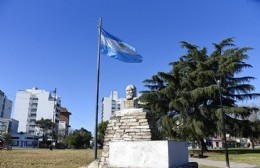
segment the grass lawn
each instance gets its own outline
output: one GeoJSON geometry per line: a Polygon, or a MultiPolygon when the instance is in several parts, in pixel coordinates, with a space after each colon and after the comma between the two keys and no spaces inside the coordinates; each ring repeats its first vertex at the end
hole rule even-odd
{"type": "MultiPolygon", "coordinates": [[[[230,162],[236,162],[245,163],[249,164],[256,165],[260,166],[260,153],[244,153],[240,154],[229,154],[229,158],[230,162]]],[[[219,154],[221,153],[215,153],[209,152],[204,155],[206,155],[209,157],[205,159],[207,159],[219,161],[225,161],[225,154],[223,153],[219,154]]]]}
{"type": "MultiPolygon", "coordinates": [[[[88,165],[93,159],[94,153],[94,151],[90,149],[82,150],[73,150],[67,149],[65,150],[55,149],[51,151],[48,149],[14,149],[8,151],[4,150],[0,151],[0,167],[3,168],[58,168],[75,168],[88,165]]],[[[101,154],[101,151],[98,151],[99,155],[101,154]]]]}
{"type": "Polygon", "coordinates": [[[199,165],[199,168],[218,168],[220,167],[209,166],[203,165],[199,165]]]}
{"type": "MultiPolygon", "coordinates": [[[[48,149],[15,149],[7,151],[5,150],[0,150],[0,168],[76,168],[88,165],[93,159],[94,151],[90,149],[84,150],[69,150],[71,149],[61,150],[55,149],[51,151],[48,149]]],[[[232,152],[229,156],[231,162],[239,162],[257,165],[260,167],[260,153],[245,153],[233,154],[232,152]]],[[[225,156],[223,153],[209,152],[204,154],[208,156],[206,159],[221,161],[225,161],[225,156]]],[[[199,168],[216,168],[215,166],[209,166],[199,165],[199,168]]],[[[101,154],[101,150],[99,150],[98,153],[99,157],[101,154]]]]}

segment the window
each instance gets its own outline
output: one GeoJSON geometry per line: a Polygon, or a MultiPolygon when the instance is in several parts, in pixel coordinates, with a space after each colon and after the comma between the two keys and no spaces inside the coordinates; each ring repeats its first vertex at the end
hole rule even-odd
{"type": "Polygon", "coordinates": [[[35,138],[33,137],[27,137],[24,139],[31,139],[31,140],[35,138]]]}
{"type": "Polygon", "coordinates": [[[32,103],[31,106],[36,106],[37,108],[38,104],[39,103],[32,103]]]}
{"type": "Polygon", "coordinates": [[[33,108],[32,107],[31,112],[37,112],[37,108],[33,108]]]}
{"type": "Polygon", "coordinates": [[[30,117],[36,117],[36,114],[30,114],[30,117]]]}
{"type": "Polygon", "coordinates": [[[12,137],[12,139],[19,139],[19,137],[12,137]]]}

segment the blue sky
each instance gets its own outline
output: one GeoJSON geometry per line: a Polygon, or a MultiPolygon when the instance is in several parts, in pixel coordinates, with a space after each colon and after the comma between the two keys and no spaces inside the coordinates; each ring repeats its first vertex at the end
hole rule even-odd
{"type": "MultiPolygon", "coordinates": [[[[62,98],[62,105],[72,112],[70,125],[75,129],[82,127],[92,131],[94,127],[96,92],[98,17],[102,16],[104,29],[135,47],[143,57],[143,62],[139,64],[129,64],[101,55],[100,88],[100,99],[109,95],[111,91],[118,90],[120,98],[125,96],[125,87],[129,84],[135,85],[138,91],[144,90],[143,81],[160,71],[168,72],[170,69],[169,62],[175,61],[186,52],[180,45],[179,41],[186,41],[199,46],[208,48],[209,54],[212,50],[212,43],[216,43],[228,37],[235,37],[235,44],[239,47],[251,47],[255,49],[247,53],[251,57],[246,61],[255,67],[245,71],[240,75],[249,75],[258,78],[251,83],[256,86],[256,92],[260,92],[260,68],[259,64],[260,46],[260,0],[254,0],[168,0],[158,1],[152,0],[146,1],[132,0],[31,0],[0,0],[0,60],[1,64],[0,89],[5,92],[9,99],[15,100],[16,91],[36,87],[49,91],[56,89],[58,93],[62,98]]],[[[259,98],[252,102],[259,105],[259,98]]]]}

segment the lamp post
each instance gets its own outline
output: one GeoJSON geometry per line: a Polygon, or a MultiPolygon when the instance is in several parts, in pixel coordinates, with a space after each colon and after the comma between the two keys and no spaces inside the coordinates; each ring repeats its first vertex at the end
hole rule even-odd
{"type": "Polygon", "coordinates": [[[55,123],[56,117],[56,99],[57,89],[55,88],[53,92],[54,94],[54,100],[53,113],[53,117],[52,122],[53,120],[52,125],[52,143],[50,147],[52,147],[53,144],[55,146],[56,145],[55,141],[56,142],[55,138],[56,130],[56,121],[55,123]]]}
{"type": "Polygon", "coordinates": [[[221,81],[219,80],[217,80],[217,83],[219,91],[219,95],[221,107],[222,123],[222,131],[224,143],[225,149],[226,163],[226,167],[229,168],[230,168],[229,159],[228,150],[226,136],[225,121],[225,116],[223,108],[222,98],[221,87],[221,81]]]}

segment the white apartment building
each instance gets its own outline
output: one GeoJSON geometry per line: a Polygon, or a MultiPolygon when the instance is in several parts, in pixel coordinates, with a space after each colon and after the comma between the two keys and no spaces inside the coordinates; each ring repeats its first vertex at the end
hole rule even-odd
{"type": "Polygon", "coordinates": [[[41,90],[35,87],[31,89],[21,90],[17,91],[16,96],[14,108],[14,113],[13,117],[17,120],[19,121],[18,132],[25,132],[34,135],[40,135],[39,129],[37,129],[35,122],[36,121],[42,119],[40,118],[46,119],[50,119],[56,123],[58,124],[59,122],[59,113],[61,101],[60,97],[57,96],[56,93],[52,93],[44,90],[41,90]]]}
{"type": "Polygon", "coordinates": [[[4,91],[3,93],[0,89],[0,118],[5,118],[10,119],[11,115],[12,105],[12,101],[8,99],[4,93],[4,91]]]}
{"type": "Polygon", "coordinates": [[[125,98],[119,98],[118,96],[118,92],[116,91],[112,91],[109,97],[103,97],[102,100],[102,108],[101,121],[108,121],[113,114],[117,111],[123,110],[124,108],[124,102],[125,98]]]}

